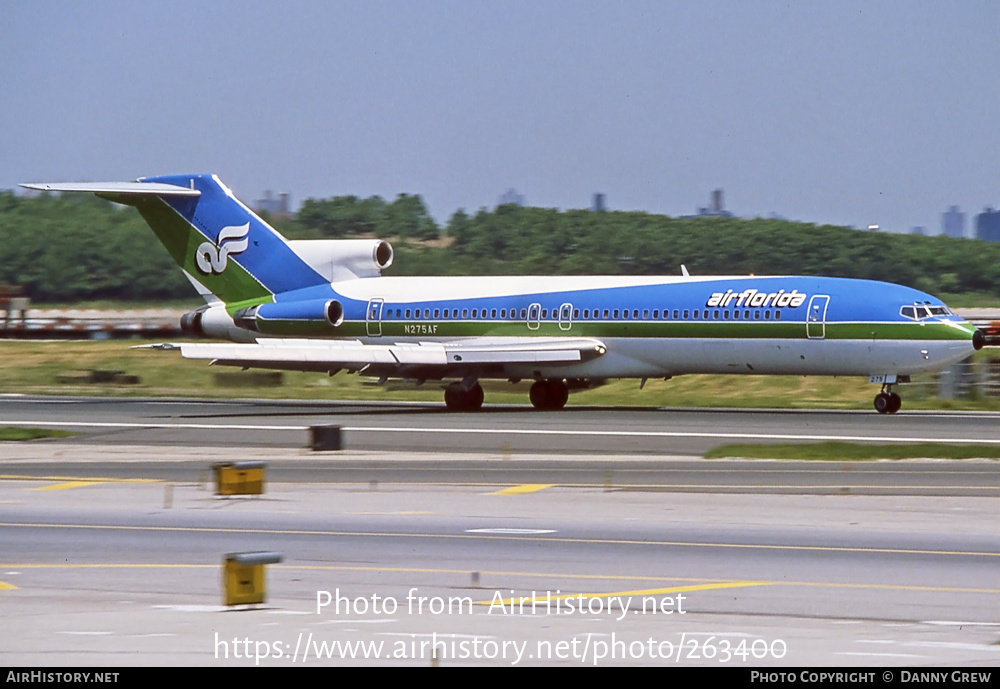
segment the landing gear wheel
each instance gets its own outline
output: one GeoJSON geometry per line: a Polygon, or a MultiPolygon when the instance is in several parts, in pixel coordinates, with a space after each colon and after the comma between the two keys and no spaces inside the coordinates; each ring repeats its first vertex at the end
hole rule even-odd
{"type": "Polygon", "coordinates": [[[562,409],[568,400],[569,390],[565,382],[561,380],[544,380],[534,382],[529,391],[529,398],[533,406],[539,410],[555,410],[562,409]]]}
{"type": "Polygon", "coordinates": [[[484,391],[480,384],[476,383],[470,390],[465,390],[458,384],[449,385],[445,390],[444,399],[447,408],[451,411],[477,411],[482,407],[484,400],[484,391]]]}
{"type": "Polygon", "coordinates": [[[896,393],[889,393],[890,401],[889,413],[893,414],[897,412],[901,409],[902,403],[901,397],[896,393]]]}
{"type": "Polygon", "coordinates": [[[569,389],[565,382],[561,380],[550,380],[549,383],[552,396],[551,398],[552,410],[558,410],[564,408],[569,399],[569,389]]]}
{"type": "Polygon", "coordinates": [[[461,407],[461,402],[460,398],[461,390],[456,387],[448,386],[444,392],[444,399],[446,406],[449,411],[460,411],[461,407]]]}
{"type": "Polygon", "coordinates": [[[484,390],[478,382],[470,390],[466,392],[467,411],[476,411],[480,410],[484,402],[484,390]]]}
{"type": "Polygon", "coordinates": [[[900,410],[902,403],[901,397],[895,393],[887,393],[883,392],[876,395],[874,402],[874,407],[880,414],[894,414],[900,410]]]}
{"type": "Polygon", "coordinates": [[[877,412],[881,414],[889,413],[889,411],[891,404],[889,395],[885,393],[878,393],[874,400],[874,407],[877,412]]]}
{"type": "Polygon", "coordinates": [[[530,386],[529,395],[529,399],[534,408],[539,410],[543,410],[547,408],[548,398],[548,388],[545,381],[537,381],[530,386]]]}

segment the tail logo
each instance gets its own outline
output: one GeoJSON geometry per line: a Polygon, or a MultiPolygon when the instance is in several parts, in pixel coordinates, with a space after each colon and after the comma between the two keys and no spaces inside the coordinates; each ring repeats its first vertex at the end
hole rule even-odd
{"type": "Polygon", "coordinates": [[[219,234],[215,243],[206,241],[199,246],[196,251],[196,263],[200,271],[206,274],[212,273],[221,274],[226,268],[229,255],[241,253],[247,249],[248,245],[249,222],[241,226],[229,226],[222,229],[219,234]]]}

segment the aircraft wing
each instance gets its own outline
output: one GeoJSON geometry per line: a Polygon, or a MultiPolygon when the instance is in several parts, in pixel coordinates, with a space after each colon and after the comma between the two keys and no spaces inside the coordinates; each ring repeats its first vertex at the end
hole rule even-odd
{"type": "Polygon", "coordinates": [[[495,367],[507,364],[540,364],[553,365],[578,363],[605,354],[606,346],[598,340],[590,338],[544,338],[472,339],[449,342],[403,342],[384,344],[367,344],[357,341],[263,338],[251,344],[205,343],[184,343],[143,346],[147,348],[179,350],[184,358],[212,360],[212,364],[259,368],[312,371],[373,369],[391,375],[402,375],[412,369],[431,370],[445,376],[478,367],[495,367]]]}

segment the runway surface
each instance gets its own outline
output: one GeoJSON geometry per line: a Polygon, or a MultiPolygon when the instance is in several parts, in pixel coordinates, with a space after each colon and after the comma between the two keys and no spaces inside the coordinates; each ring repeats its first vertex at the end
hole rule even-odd
{"type": "Polygon", "coordinates": [[[503,408],[476,415],[447,415],[430,405],[307,404],[4,398],[0,402],[3,423],[77,428],[83,435],[66,440],[0,444],[0,663],[7,665],[344,665],[610,665],[835,666],[997,665],[1000,660],[1000,536],[997,462],[797,463],[699,460],[692,449],[721,442],[710,429],[746,437],[830,435],[887,438],[1000,441],[995,415],[910,413],[891,418],[835,412],[762,412],[588,409],[539,415],[526,408],[503,408]],[[228,612],[222,607],[221,563],[226,552],[279,550],[284,561],[268,567],[268,603],[255,610],[228,612]],[[268,461],[268,490],[263,497],[218,498],[212,492],[210,465],[244,458],[268,461]],[[305,450],[309,424],[341,424],[349,449],[338,454],[305,450]],[[355,428],[403,428],[395,434],[355,428]],[[582,439],[574,431],[609,431],[582,439]]]}
{"type": "Polygon", "coordinates": [[[884,443],[934,441],[938,442],[1000,444],[1000,414],[963,412],[905,412],[895,415],[880,415],[874,412],[841,411],[571,407],[558,412],[539,413],[528,406],[488,406],[480,413],[448,413],[442,404],[422,403],[301,402],[238,400],[177,400],[0,396],[0,421],[6,425],[35,425],[76,430],[85,434],[79,441],[106,444],[170,444],[192,446],[300,448],[307,444],[310,426],[336,425],[343,429],[346,447],[353,450],[449,452],[464,451],[561,454],[700,455],[714,447],[731,442],[814,442],[824,440],[884,443]]]}

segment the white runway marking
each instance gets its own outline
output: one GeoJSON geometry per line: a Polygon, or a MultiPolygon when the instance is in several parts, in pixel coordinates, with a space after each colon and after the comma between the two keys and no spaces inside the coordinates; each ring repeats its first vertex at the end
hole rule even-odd
{"type": "Polygon", "coordinates": [[[923,624],[947,626],[959,626],[957,627],[973,626],[1000,627],[1000,622],[983,622],[961,621],[939,621],[932,620],[926,621],[923,624]]]}
{"type": "MultiPolygon", "coordinates": [[[[741,439],[806,441],[846,441],[876,443],[931,443],[1000,445],[1000,438],[952,437],[890,436],[831,434],[728,433],[720,432],[653,431],[553,429],[520,429],[421,427],[397,428],[384,427],[342,426],[341,430],[347,432],[373,433],[491,435],[623,437],[741,439]]],[[[309,430],[310,426],[298,425],[157,423],[95,422],[55,422],[48,420],[0,421],[0,426],[36,426],[56,428],[150,429],[276,431],[300,432],[309,430]]]]}
{"type": "Polygon", "coordinates": [[[928,656],[910,654],[888,653],[873,653],[851,652],[839,652],[835,655],[862,657],[891,658],[909,658],[916,659],[925,658],[928,656]]]}
{"type": "Polygon", "coordinates": [[[477,529],[469,529],[465,530],[466,533],[487,534],[516,535],[532,535],[556,533],[556,530],[519,528],[481,528],[477,529]]]}

